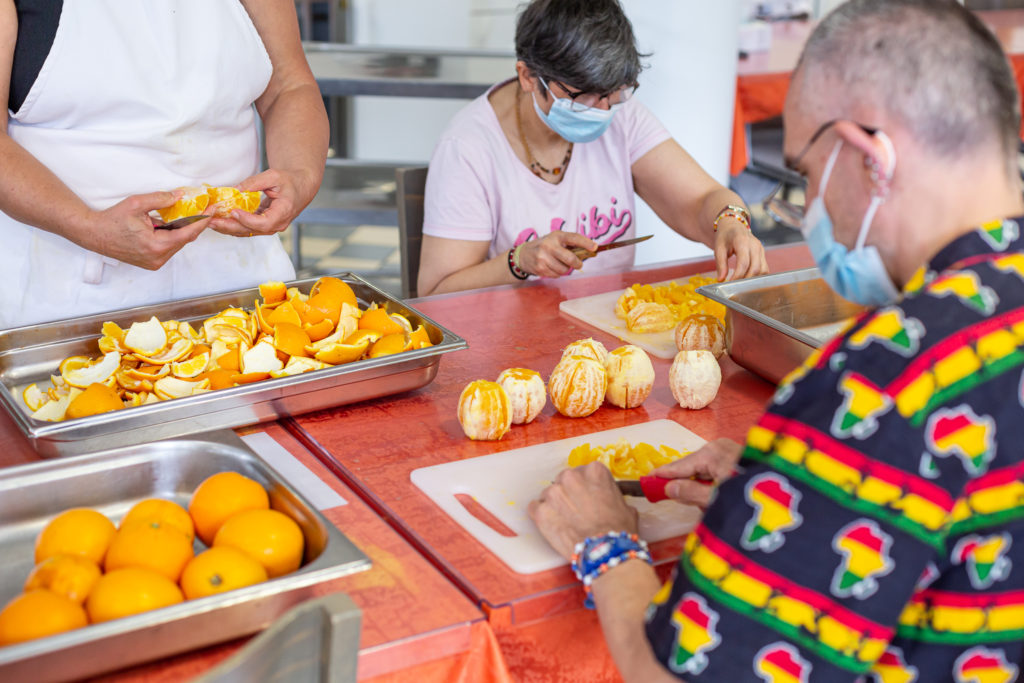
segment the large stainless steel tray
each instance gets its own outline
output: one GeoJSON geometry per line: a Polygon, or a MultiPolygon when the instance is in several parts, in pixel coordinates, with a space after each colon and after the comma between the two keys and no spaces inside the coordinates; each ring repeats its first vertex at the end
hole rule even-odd
{"type": "Polygon", "coordinates": [[[44,462],[0,470],[0,605],[17,595],[33,564],[34,539],[47,521],[63,510],[80,506],[93,507],[117,522],[134,503],[149,497],[164,497],[186,505],[193,490],[205,477],[228,469],[260,481],[268,489],[272,507],[290,515],[302,527],[306,542],[304,564],[297,572],[241,589],[12,646],[0,647],[0,680],[41,682],[81,678],[220,642],[261,630],[295,605],[313,596],[313,585],[370,567],[369,559],[229,429],[218,432],[101,452],[72,459],[44,462]]]}
{"type": "MultiPolygon", "coordinates": [[[[251,308],[259,295],[256,288],[104,313],[45,324],[0,331],[0,402],[35,448],[44,457],[72,455],[147,442],[216,429],[246,425],[416,389],[434,380],[443,353],[468,348],[466,341],[408,305],[354,275],[347,273],[337,275],[352,286],[362,308],[374,301],[408,317],[414,325],[423,324],[434,345],[424,349],[350,363],[321,370],[93,416],[54,423],[34,420],[21,398],[22,389],[33,382],[48,382],[62,359],[76,354],[98,355],[96,344],[103,321],[111,320],[126,329],[133,321],[144,321],[155,315],[161,320],[200,321],[230,306],[251,308]]],[[[307,293],[316,278],[289,283],[307,293]]]]}
{"type": "Polygon", "coordinates": [[[847,320],[864,310],[863,306],[844,299],[834,292],[822,278],[817,268],[808,268],[735,281],[712,284],[698,288],[698,292],[726,306],[726,344],[729,355],[738,364],[774,383],[778,383],[788,372],[804,361],[811,352],[836,334],[847,320]]]}

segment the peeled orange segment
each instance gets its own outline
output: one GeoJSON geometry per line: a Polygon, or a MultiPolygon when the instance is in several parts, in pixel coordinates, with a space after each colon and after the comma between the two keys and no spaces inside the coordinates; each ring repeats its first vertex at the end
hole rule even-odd
{"type": "Polygon", "coordinates": [[[382,337],[371,346],[367,357],[373,358],[402,352],[410,348],[410,342],[406,333],[402,332],[385,335],[382,337]]]}
{"type": "Polygon", "coordinates": [[[65,413],[65,419],[73,419],[123,409],[125,405],[115,390],[104,384],[95,383],[90,385],[70,402],[65,413]]]}
{"type": "Polygon", "coordinates": [[[206,188],[200,187],[183,187],[177,189],[183,191],[182,197],[169,207],[156,210],[165,223],[184,217],[202,214],[210,202],[210,197],[207,193],[206,188]]]}
{"type": "Polygon", "coordinates": [[[310,291],[311,297],[321,294],[327,295],[333,299],[337,299],[339,303],[347,303],[354,307],[358,307],[358,300],[353,290],[347,283],[333,276],[323,276],[315,282],[310,291]]]}
{"type": "Polygon", "coordinates": [[[283,282],[275,281],[271,281],[259,285],[259,291],[266,304],[272,304],[285,301],[287,294],[287,288],[283,282]]]}
{"type": "Polygon", "coordinates": [[[379,332],[383,335],[403,332],[407,329],[392,318],[384,308],[372,308],[364,311],[357,324],[359,329],[370,329],[379,332]]]}
{"type": "Polygon", "coordinates": [[[419,325],[415,330],[410,333],[411,348],[416,349],[425,348],[433,345],[427,332],[423,325],[419,325]]]}
{"type": "Polygon", "coordinates": [[[154,381],[169,374],[170,370],[170,365],[151,365],[145,364],[135,368],[131,368],[124,370],[125,374],[136,379],[154,381]]]}
{"type": "Polygon", "coordinates": [[[172,363],[188,356],[195,344],[192,340],[178,337],[168,348],[155,355],[147,355],[136,353],[135,356],[144,363],[154,365],[161,365],[172,363]]]}
{"type": "Polygon", "coordinates": [[[81,390],[76,388],[70,393],[66,394],[55,400],[51,400],[45,403],[38,409],[32,413],[32,418],[39,420],[56,422],[65,419],[65,413],[71,401],[81,390]]]}
{"type": "Polygon", "coordinates": [[[133,323],[124,337],[123,345],[133,352],[148,356],[156,354],[164,349],[167,344],[167,333],[160,321],[155,316],[142,323],[133,323]]]}
{"type": "Polygon", "coordinates": [[[268,373],[277,370],[281,370],[285,365],[277,356],[276,350],[272,344],[266,343],[259,343],[241,355],[241,366],[242,374],[261,373],[268,373]]]}
{"type": "Polygon", "coordinates": [[[283,369],[269,373],[271,377],[284,377],[303,373],[328,367],[324,362],[316,360],[312,358],[297,356],[292,356],[283,369]]]}
{"type": "Polygon", "coordinates": [[[23,400],[30,411],[34,412],[38,410],[49,398],[45,393],[41,391],[36,383],[32,383],[23,390],[22,395],[23,400]]]}
{"type": "Polygon", "coordinates": [[[358,344],[365,340],[371,345],[381,338],[384,335],[374,330],[360,329],[354,331],[343,340],[345,344],[358,344]]]}
{"type": "Polygon", "coordinates": [[[318,323],[314,324],[303,324],[303,330],[307,335],[311,342],[319,341],[325,338],[334,331],[335,326],[328,318],[318,323]]]}
{"type": "Polygon", "coordinates": [[[114,375],[120,366],[121,355],[116,352],[111,352],[104,355],[102,359],[83,366],[67,367],[62,372],[62,376],[69,385],[80,388],[84,388],[94,383],[104,383],[109,381],[113,382],[114,375]]]}
{"type": "Polygon", "coordinates": [[[369,342],[365,339],[357,344],[334,343],[326,346],[316,351],[315,358],[320,361],[333,365],[341,364],[351,362],[360,359],[367,350],[369,346],[369,342]]]}
{"type": "Polygon", "coordinates": [[[236,209],[252,213],[259,208],[262,197],[260,191],[245,192],[233,187],[208,187],[207,191],[210,201],[208,209],[214,216],[227,217],[231,215],[231,211],[236,209]]]}
{"type": "Polygon", "coordinates": [[[310,338],[300,327],[289,323],[280,323],[274,327],[273,345],[277,350],[290,356],[306,356],[307,354],[305,347],[310,344],[310,338]]]}
{"type": "Polygon", "coordinates": [[[294,306],[289,302],[284,302],[278,306],[271,312],[264,317],[265,321],[272,327],[280,322],[289,323],[301,327],[302,321],[294,306]]]}
{"type": "Polygon", "coordinates": [[[210,390],[217,390],[231,387],[235,383],[230,379],[233,375],[237,374],[237,370],[218,369],[205,371],[194,378],[197,381],[206,380],[210,381],[210,390]]]}
{"type": "Polygon", "coordinates": [[[207,352],[185,360],[171,363],[171,374],[178,378],[187,379],[193,378],[205,371],[210,359],[210,354],[207,352]]]}
{"type": "Polygon", "coordinates": [[[154,392],[159,399],[166,400],[185,397],[200,393],[209,389],[210,382],[208,380],[194,381],[185,380],[170,376],[157,380],[154,384],[154,392]]]}
{"type": "Polygon", "coordinates": [[[115,373],[115,378],[118,386],[124,390],[130,392],[145,392],[152,391],[152,381],[135,377],[129,374],[123,367],[115,373]]]}

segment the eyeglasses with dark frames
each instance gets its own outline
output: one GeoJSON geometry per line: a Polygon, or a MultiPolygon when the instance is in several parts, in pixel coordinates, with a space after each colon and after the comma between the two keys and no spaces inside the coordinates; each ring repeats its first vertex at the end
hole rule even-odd
{"type": "MultiPolygon", "coordinates": [[[[567,95],[571,102],[570,109],[575,112],[586,111],[595,107],[603,100],[607,99],[610,104],[618,104],[629,100],[635,92],[638,86],[637,84],[629,85],[608,93],[598,94],[572,90],[559,81],[554,81],[567,95]]],[[[538,74],[538,78],[545,88],[551,90],[547,81],[538,74]]]]}
{"type": "MultiPolygon", "coordinates": [[[[772,219],[786,227],[800,230],[806,211],[806,204],[791,201],[781,196],[789,183],[782,181],[773,190],[762,203],[764,209],[772,219]]],[[[822,124],[811,137],[799,154],[792,158],[785,161],[786,167],[798,172],[799,164],[816,142],[834,125],[844,119],[832,119],[822,124]]],[[[867,134],[874,135],[878,129],[854,122],[858,126],[867,134]]],[[[806,189],[806,177],[802,179],[801,189],[806,189]]]]}

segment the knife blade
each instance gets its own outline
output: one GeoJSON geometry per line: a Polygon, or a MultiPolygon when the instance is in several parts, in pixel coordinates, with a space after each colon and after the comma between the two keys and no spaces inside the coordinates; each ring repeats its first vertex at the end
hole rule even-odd
{"type": "Polygon", "coordinates": [[[581,247],[576,247],[572,249],[573,253],[581,260],[585,260],[593,257],[603,251],[631,245],[639,243],[651,238],[654,235],[644,235],[646,236],[637,237],[601,245],[594,251],[589,251],[581,247]]]}
{"type": "Polygon", "coordinates": [[[155,229],[169,230],[181,228],[201,220],[212,217],[208,215],[192,215],[194,216],[183,217],[170,222],[159,225],[154,225],[155,229]]]}
{"type": "MultiPolygon", "coordinates": [[[[656,502],[668,499],[665,489],[667,485],[673,479],[649,475],[645,475],[636,480],[617,480],[616,484],[621,493],[626,496],[641,497],[645,498],[651,502],[656,502]]],[[[713,485],[713,481],[702,479],[691,479],[702,485],[713,485]]]]}

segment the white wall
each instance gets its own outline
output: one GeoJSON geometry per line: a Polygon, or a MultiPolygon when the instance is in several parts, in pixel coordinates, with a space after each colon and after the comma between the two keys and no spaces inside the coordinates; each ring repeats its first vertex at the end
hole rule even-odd
{"type": "MultiPolygon", "coordinates": [[[[737,61],[737,30],[741,13],[740,0],[717,0],[713,2],[646,0],[623,0],[623,5],[633,24],[640,51],[654,53],[646,60],[650,67],[642,73],[637,97],[646,104],[663,123],[676,140],[718,181],[727,186],[731,144],[737,61]]],[[[646,206],[638,207],[637,226],[638,234],[654,233],[655,237],[637,247],[637,265],[710,254],[708,247],[681,239],[646,206]]]]}

